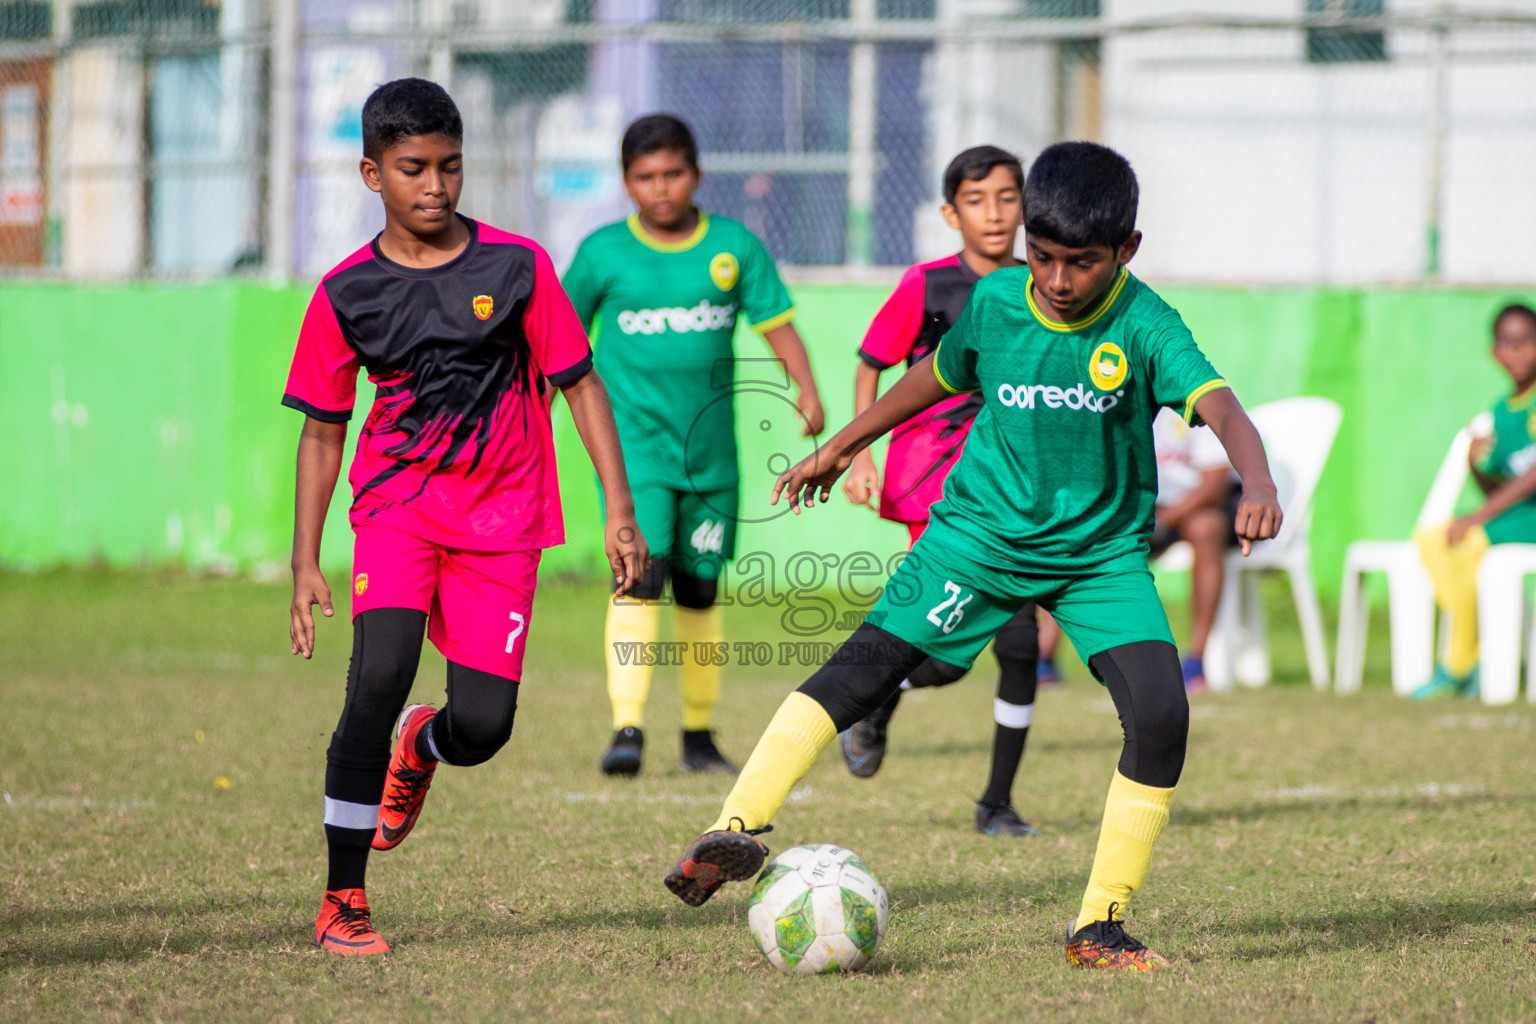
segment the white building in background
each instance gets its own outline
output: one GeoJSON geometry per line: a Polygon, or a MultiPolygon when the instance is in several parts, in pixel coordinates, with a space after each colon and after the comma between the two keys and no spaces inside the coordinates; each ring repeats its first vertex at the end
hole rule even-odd
{"type": "MultiPolygon", "coordinates": [[[[1298,30],[1196,29],[1115,33],[1116,27],[1197,12],[1240,19],[1294,18],[1303,0],[1105,0],[1104,18],[1111,31],[1102,49],[1104,140],[1134,160],[1143,188],[1141,222],[1148,240],[1137,260],[1139,272],[1164,279],[1243,283],[1390,283],[1423,280],[1431,264],[1432,183],[1440,176],[1439,267],[1445,281],[1528,284],[1536,279],[1536,250],[1524,238],[1536,219],[1536,26],[1462,27],[1447,35],[1440,90],[1433,88],[1433,33],[1423,28],[1391,29],[1376,45],[1368,38],[1343,39],[1327,61],[1310,54],[1306,34],[1298,30]],[[1445,104],[1439,156],[1433,151],[1435,95],[1445,104]]],[[[1433,13],[1434,0],[1388,0],[1386,14],[1410,18],[1433,13]]],[[[1536,16],[1536,1],[1502,3],[1502,9],[1536,16]]],[[[1349,6],[1364,15],[1372,5],[1351,0],[1349,6]]]]}
{"type": "Polygon", "coordinates": [[[1095,138],[1132,159],[1143,183],[1141,273],[1156,279],[1240,284],[1529,283],[1536,280],[1536,249],[1523,240],[1536,215],[1536,0],[1500,0],[1504,21],[1472,18],[1460,0],[622,0],[197,0],[0,3],[17,14],[0,22],[0,188],[0,264],[86,277],[225,274],[262,268],[271,238],[292,239],[288,273],[311,278],[380,226],[378,202],[357,183],[360,103],[374,84],[400,74],[426,74],[450,85],[466,117],[467,211],[545,240],[560,261],[588,229],[627,210],[617,174],[618,133],[635,114],[667,108],[693,121],[705,148],[705,204],[750,223],[781,261],[846,278],[852,264],[900,265],[954,248],[938,214],[940,172],[956,151],[991,142],[1030,158],[1057,138],[1095,138]],[[278,4],[291,4],[298,27],[292,211],[273,206],[267,27],[278,4]],[[1327,12],[1386,20],[1331,29],[1302,28],[1299,19],[1327,12]],[[658,25],[687,31],[626,36],[615,27],[658,25]],[[1453,16],[1454,30],[1437,35],[1427,18],[1437,10],[1453,16]],[[847,32],[850,19],[872,35],[859,44],[847,32]],[[769,17],[807,19],[792,31],[769,17]]]}

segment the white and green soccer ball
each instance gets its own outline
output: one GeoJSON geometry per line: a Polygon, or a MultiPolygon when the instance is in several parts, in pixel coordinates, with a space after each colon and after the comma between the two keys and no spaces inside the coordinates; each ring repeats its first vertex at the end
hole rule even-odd
{"type": "Polygon", "coordinates": [[[865,862],[850,850],[831,844],[790,848],[770,862],[759,876],[749,900],[748,922],[758,946],[770,962],[781,971],[804,974],[850,972],[862,969],[880,946],[888,923],[888,897],[865,862]]]}

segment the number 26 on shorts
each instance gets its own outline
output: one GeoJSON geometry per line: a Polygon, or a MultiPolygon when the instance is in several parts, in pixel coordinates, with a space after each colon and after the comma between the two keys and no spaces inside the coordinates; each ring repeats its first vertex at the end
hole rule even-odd
{"type": "Polygon", "coordinates": [[[948,635],[957,627],[963,617],[965,607],[974,597],[974,593],[964,593],[961,587],[953,581],[946,580],[944,587],[947,595],[944,600],[929,610],[926,617],[928,621],[939,627],[944,634],[948,635]],[[948,609],[948,614],[941,619],[940,614],[948,609]]]}

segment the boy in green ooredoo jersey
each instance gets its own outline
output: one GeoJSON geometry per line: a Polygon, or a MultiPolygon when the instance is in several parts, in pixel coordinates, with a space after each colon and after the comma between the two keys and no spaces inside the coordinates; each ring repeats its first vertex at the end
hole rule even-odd
{"type": "Polygon", "coordinates": [[[866,619],[840,651],[782,704],[744,767],[714,826],[694,841],[664,881],[689,905],[702,905],[723,882],[751,878],[768,852],[758,839],[795,784],[836,734],[878,707],[926,656],[967,667],[1004,623],[1031,599],[1052,613],[1114,701],[1125,733],[1122,753],[1109,788],[1099,842],[1082,905],[1067,927],[1066,960],[1078,967],[1142,971],[1160,969],[1167,961],[1125,933],[1121,917],[1131,895],[1144,881],[1184,763],[1189,710],[1177,652],[1146,561],[1157,490],[1151,421],[1164,405],[1212,426],[1244,483],[1235,528],[1243,546],[1275,536],[1282,516],[1259,436],[1238,401],[1200,352],[1178,314],[1124,268],[1139,248],[1137,179],[1125,158],[1102,146],[1077,141],[1048,147],[1029,169],[1025,186],[1026,267],[998,269],[977,282],[959,319],[937,349],[815,453],[780,477],[772,498],[786,495],[793,510],[825,501],[854,456],[882,434],[953,393],[979,392],[983,404],[931,522],[866,619]]]}
{"type": "Polygon", "coordinates": [[[1492,355],[1510,379],[1512,392],[1495,403],[1487,415],[1488,425],[1472,443],[1467,457],[1472,478],[1486,499],[1478,509],[1447,523],[1418,532],[1415,537],[1424,566],[1433,582],[1437,601],[1450,617],[1449,645],[1430,679],[1412,693],[1417,700],[1458,694],[1471,697],[1480,695],[1477,569],[1490,547],[1511,543],[1536,543],[1536,310],[1518,303],[1506,306],[1494,317],[1492,355]]]}
{"type": "Polygon", "coordinates": [[[675,603],[674,638],[686,645],[680,668],[683,706],[681,770],[735,772],[716,747],[709,728],[720,685],[720,666],[699,654],[724,641],[721,611],[715,602],[721,565],[734,554],[738,499],[735,405],[731,394],[733,339],[738,316],[744,317],[765,340],[798,390],[796,405],[806,437],[821,432],[824,417],[804,346],[791,321],[795,311],[772,260],[757,237],[735,220],[701,211],[692,201],[701,179],[697,146],[689,126],[674,116],[656,113],[630,124],[620,145],[625,187],[638,209],[625,220],[602,227],[583,240],[562,282],[581,320],[594,329],[595,364],[609,386],[640,529],[651,545],[651,570],[627,597],[610,602],[604,636],[614,736],[600,763],[607,774],[635,775],[641,767],[643,712],[654,667],[636,653],[659,638],[660,600],[669,578],[675,603]]]}

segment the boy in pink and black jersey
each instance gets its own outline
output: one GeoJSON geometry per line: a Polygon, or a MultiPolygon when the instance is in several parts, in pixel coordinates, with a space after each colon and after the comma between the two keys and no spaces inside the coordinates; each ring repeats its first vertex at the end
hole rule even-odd
{"type": "Polygon", "coordinates": [[[349,472],[355,549],[352,581],[353,649],[344,706],[327,754],[324,815],[330,870],[313,940],[326,951],[347,954],[387,952],[388,946],[372,927],[363,883],[369,850],[394,848],[411,832],[438,762],[467,766],[487,761],[510,738],[541,550],[565,541],[545,383],[561,387],[602,483],[607,506],[606,551],[621,592],[645,572],[648,552],[637,528],[608,397],[593,367],[587,336],[541,246],[458,215],[455,209],[462,185],[461,118],[446,91],[422,79],[402,79],[377,88],[364,105],[362,175],[386,207],[385,230],[323,277],[304,319],[282,403],[307,415],[299,447],[290,635],[293,653],[312,657],[315,635],[311,606],[335,614],[318,562],[321,530],[339,470],[360,367],[378,387],[349,472]],[[414,681],[424,632],[448,661],[446,703],[404,706],[414,681]]]}
{"type": "MultiPolygon", "coordinates": [[[[1017,157],[994,146],[978,146],[958,154],[945,170],[943,216],[963,239],[960,253],[909,268],[875,317],[859,349],[855,385],[855,416],[875,402],[881,372],[901,363],[908,368],[930,355],[960,315],[977,281],[994,270],[1020,264],[1013,254],[1017,230],[1022,222],[1023,169],[1017,157]]],[[[972,422],[983,405],[979,392],[952,395],[892,430],[883,480],[868,448],[856,455],[842,489],[854,504],[869,504],[877,491],[879,517],[906,525],[913,545],[928,525],[930,507],[942,499],[944,482],[961,453],[972,422]]],[[[988,835],[1038,836],[1039,832],[1020,818],[1012,803],[1012,785],[1023,755],[1035,700],[1038,641],[1034,603],[1027,603],[996,635],[993,648],[1001,669],[993,713],[996,725],[990,781],[975,810],[975,828],[988,835]]],[[[885,754],[887,726],[905,689],[947,685],[963,678],[967,669],[930,657],[913,671],[887,703],[840,735],[840,745],[849,770],[858,777],[876,774],[885,754]]]]}

